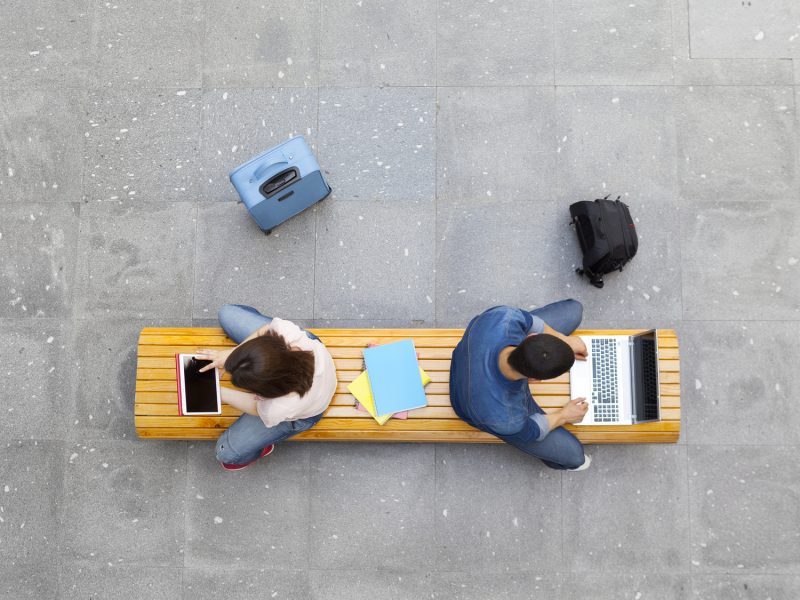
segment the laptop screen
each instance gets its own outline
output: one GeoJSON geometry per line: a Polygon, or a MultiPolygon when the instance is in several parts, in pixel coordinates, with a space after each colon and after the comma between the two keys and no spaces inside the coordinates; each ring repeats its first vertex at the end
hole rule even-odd
{"type": "Polygon", "coordinates": [[[659,392],[657,346],[657,338],[655,329],[640,334],[633,336],[634,347],[633,360],[633,411],[635,415],[635,422],[659,420],[659,392]]]}

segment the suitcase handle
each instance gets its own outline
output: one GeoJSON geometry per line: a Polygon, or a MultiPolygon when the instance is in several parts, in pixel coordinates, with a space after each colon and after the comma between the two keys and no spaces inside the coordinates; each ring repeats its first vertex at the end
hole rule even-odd
{"type": "Polygon", "coordinates": [[[295,167],[290,167],[279,172],[268,179],[260,186],[259,191],[265,198],[269,198],[279,192],[299,179],[299,170],[295,167]]]}
{"type": "Polygon", "coordinates": [[[281,153],[280,157],[277,157],[259,166],[253,173],[253,180],[259,180],[268,175],[269,174],[268,178],[271,178],[285,167],[282,165],[289,165],[287,160],[281,153]]]}

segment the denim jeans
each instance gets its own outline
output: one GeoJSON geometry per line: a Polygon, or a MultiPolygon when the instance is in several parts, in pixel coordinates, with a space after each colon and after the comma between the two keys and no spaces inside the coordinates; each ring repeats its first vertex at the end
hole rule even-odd
{"type": "MultiPolygon", "coordinates": [[[[536,441],[522,434],[518,434],[510,436],[498,436],[506,442],[527,453],[540,459],[549,467],[560,470],[577,468],[584,463],[584,451],[581,442],[571,433],[562,427],[552,430],[542,441],[536,441]]],[[[531,314],[540,318],[549,326],[562,334],[569,335],[578,328],[582,318],[582,305],[577,301],[569,299],[547,305],[531,312],[531,314]]],[[[540,413],[544,412],[534,400],[534,409],[540,413]]]]}
{"type": "MultiPolygon", "coordinates": [[[[219,438],[216,445],[216,456],[219,461],[228,464],[244,464],[258,458],[263,448],[271,444],[278,443],[312,427],[322,418],[322,414],[303,419],[282,422],[273,427],[267,427],[260,417],[244,413],[219,438]]],[[[263,315],[253,307],[241,305],[225,305],[218,311],[220,324],[228,336],[238,344],[259,328],[271,322],[272,318],[263,315]]],[[[311,333],[305,332],[311,339],[319,339],[311,333]]]]}

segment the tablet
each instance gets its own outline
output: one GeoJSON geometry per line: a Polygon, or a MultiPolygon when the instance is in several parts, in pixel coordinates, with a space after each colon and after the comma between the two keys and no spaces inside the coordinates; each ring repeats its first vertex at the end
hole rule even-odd
{"type": "Polygon", "coordinates": [[[179,411],[182,416],[197,415],[221,415],[221,403],[219,379],[219,372],[216,368],[200,373],[199,369],[211,363],[211,361],[197,358],[190,354],[176,354],[176,367],[178,390],[178,403],[179,411]]]}

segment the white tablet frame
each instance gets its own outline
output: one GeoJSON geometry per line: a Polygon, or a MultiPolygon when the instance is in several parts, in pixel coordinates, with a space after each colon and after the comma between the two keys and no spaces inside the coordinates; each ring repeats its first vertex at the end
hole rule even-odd
{"type": "Polygon", "coordinates": [[[207,415],[218,416],[222,414],[222,409],[219,370],[213,368],[216,392],[217,406],[217,412],[188,412],[186,406],[184,368],[185,364],[184,359],[198,358],[193,354],[176,354],[176,364],[178,391],[178,399],[179,409],[181,416],[205,416],[207,415]]]}

